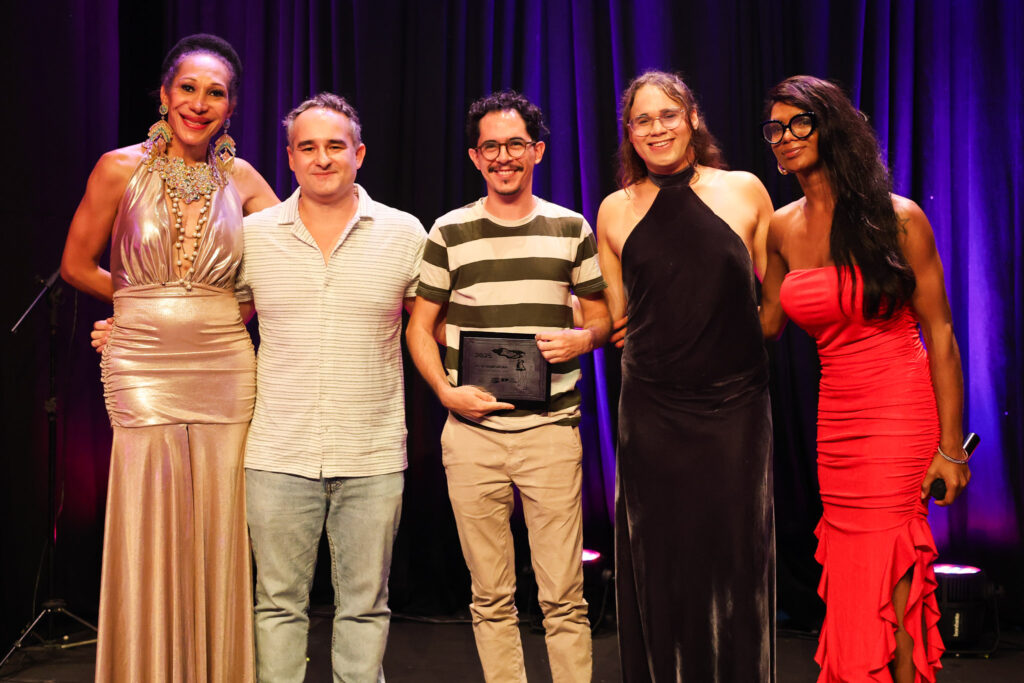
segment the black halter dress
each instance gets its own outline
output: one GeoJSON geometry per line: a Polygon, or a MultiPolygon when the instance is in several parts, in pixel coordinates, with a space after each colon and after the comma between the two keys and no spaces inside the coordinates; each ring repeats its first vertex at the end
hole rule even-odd
{"type": "Polygon", "coordinates": [[[695,171],[691,167],[676,175],[651,178],[661,188],[650,209],[628,237],[621,256],[629,325],[622,361],[616,514],[616,546],[618,625],[624,681],[750,682],[774,680],[775,569],[770,408],[767,386],[767,360],[757,313],[757,296],[751,259],[741,238],[696,195],[689,185],[695,171]]]}

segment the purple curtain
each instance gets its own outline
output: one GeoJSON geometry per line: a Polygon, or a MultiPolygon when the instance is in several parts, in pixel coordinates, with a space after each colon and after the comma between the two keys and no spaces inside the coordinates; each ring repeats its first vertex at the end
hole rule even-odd
{"type": "MultiPolygon", "coordinates": [[[[240,150],[284,197],[293,190],[280,120],[291,107],[312,93],[328,89],[346,95],[360,111],[368,152],[359,180],[376,199],[415,213],[428,227],[435,217],[482,194],[482,182],[465,155],[464,114],[470,101],[496,88],[517,87],[543,107],[553,134],[536,177],[536,193],[584,213],[593,224],[601,197],[613,190],[618,97],[629,78],[648,67],[681,71],[693,88],[733,167],[762,177],[778,206],[798,196],[795,181],[780,178],[757,132],[765,91],[788,74],[808,73],[841,81],[875,125],[894,172],[897,191],[919,202],[931,220],[943,262],[967,379],[966,426],[982,435],[969,491],[950,511],[933,508],[932,523],[945,559],[980,562],[1005,583],[1016,614],[1024,612],[1022,543],[1024,466],[1022,320],[1024,241],[1021,203],[1024,163],[1021,117],[1024,9],[1016,2],[817,2],[813,0],[717,1],[448,0],[428,3],[411,0],[161,2],[141,3],[66,0],[13,7],[1,47],[11,77],[4,117],[8,134],[8,286],[3,321],[13,322],[39,289],[34,279],[56,269],[66,230],[92,166],[103,151],[140,141],[155,115],[160,58],[179,36],[198,31],[216,32],[234,43],[246,67],[232,130],[240,150]]],[[[92,321],[110,309],[65,290],[58,312],[60,567],[57,590],[85,615],[95,611],[109,441],[95,358],[86,342],[92,321]]],[[[4,490],[0,496],[3,606],[0,641],[11,641],[32,610],[32,591],[46,523],[46,423],[48,316],[37,309],[17,335],[4,334],[3,390],[4,490]]],[[[820,512],[814,471],[814,430],[817,370],[812,343],[793,326],[772,346],[781,603],[793,613],[814,602],[813,527],[820,512]]],[[[439,463],[438,436],[443,413],[407,362],[410,467],[405,512],[392,579],[394,606],[409,611],[446,611],[466,603],[467,589],[439,463]]],[[[618,355],[610,349],[584,362],[586,544],[610,554],[618,355]]]]}

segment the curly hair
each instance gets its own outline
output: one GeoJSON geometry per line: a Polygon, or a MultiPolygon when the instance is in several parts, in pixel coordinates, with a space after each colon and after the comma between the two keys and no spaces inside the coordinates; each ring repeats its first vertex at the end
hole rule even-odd
{"type": "Polygon", "coordinates": [[[523,95],[513,90],[507,90],[493,93],[477,100],[470,106],[467,117],[466,130],[467,142],[474,147],[479,138],[479,124],[481,119],[490,112],[511,110],[519,113],[525,123],[527,132],[532,140],[536,141],[549,132],[544,122],[543,112],[523,95]]]}
{"type": "Polygon", "coordinates": [[[891,176],[881,154],[877,138],[865,115],[855,108],[841,88],[834,83],[806,75],[799,75],[785,79],[768,92],[765,108],[767,119],[774,103],[784,103],[814,113],[817,121],[818,151],[821,164],[834,196],[835,205],[830,233],[830,254],[839,274],[847,273],[854,284],[851,294],[851,308],[856,292],[856,273],[853,266],[858,266],[863,280],[863,313],[865,317],[887,319],[911,300],[916,284],[915,277],[900,248],[899,240],[903,228],[893,206],[891,176]]]}
{"type": "Polygon", "coordinates": [[[335,111],[342,114],[348,118],[353,141],[357,148],[361,143],[361,125],[357,111],[345,98],[330,92],[322,92],[306,100],[290,111],[281,122],[286,130],[286,137],[290,146],[292,142],[292,136],[295,119],[302,113],[312,108],[320,108],[335,111]]]}
{"type": "Polygon", "coordinates": [[[240,85],[242,66],[240,58],[230,43],[216,35],[201,33],[187,36],[179,40],[164,58],[161,69],[161,84],[164,88],[169,89],[185,56],[196,54],[209,54],[219,59],[227,66],[230,73],[230,81],[228,85],[228,92],[231,103],[236,102],[240,85]]]}
{"type": "Polygon", "coordinates": [[[650,70],[633,79],[624,92],[620,101],[621,141],[617,155],[619,160],[618,181],[622,189],[648,177],[648,169],[631,142],[629,124],[636,95],[641,87],[648,85],[659,88],[666,96],[682,105],[684,123],[691,128],[690,148],[695,151],[694,163],[717,168],[726,168],[721,151],[698,108],[693,92],[678,75],[662,71],[650,70]],[[691,124],[691,116],[695,111],[698,118],[698,126],[694,130],[691,124]]]}

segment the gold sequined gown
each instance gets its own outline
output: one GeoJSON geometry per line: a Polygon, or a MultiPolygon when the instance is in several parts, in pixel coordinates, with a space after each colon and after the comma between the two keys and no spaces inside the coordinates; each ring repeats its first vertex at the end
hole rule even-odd
{"type": "Polygon", "coordinates": [[[193,682],[248,681],[254,679],[250,561],[245,518],[243,448],[255,398],[255,355],[232,291],[242,249],[242,203],[232,183],[212,194],[209,223],[199,245],[191,291],[177,282],[172,231],[161,179],[142,162],[133,175],[121,200],[112,234],[111,269],[114,287],[114,325],[101,362],[106,406],[114,430],[105,527],[96,670],[96,681],[193,682]]]}

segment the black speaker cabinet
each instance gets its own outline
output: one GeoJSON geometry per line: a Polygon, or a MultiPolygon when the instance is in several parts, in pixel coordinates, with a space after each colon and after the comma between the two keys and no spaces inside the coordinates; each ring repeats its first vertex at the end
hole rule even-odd
{"type": "Polygon", "coordinates": [[[963,565],[936,564],[934,568],[938,586],[936,595],[940,612],[939,630],[946,648],[946,654],[957,655],[975,655],[988,656],[997,649],[999,640],[999,627],[995,588],[982,569],[963,565]]]}

